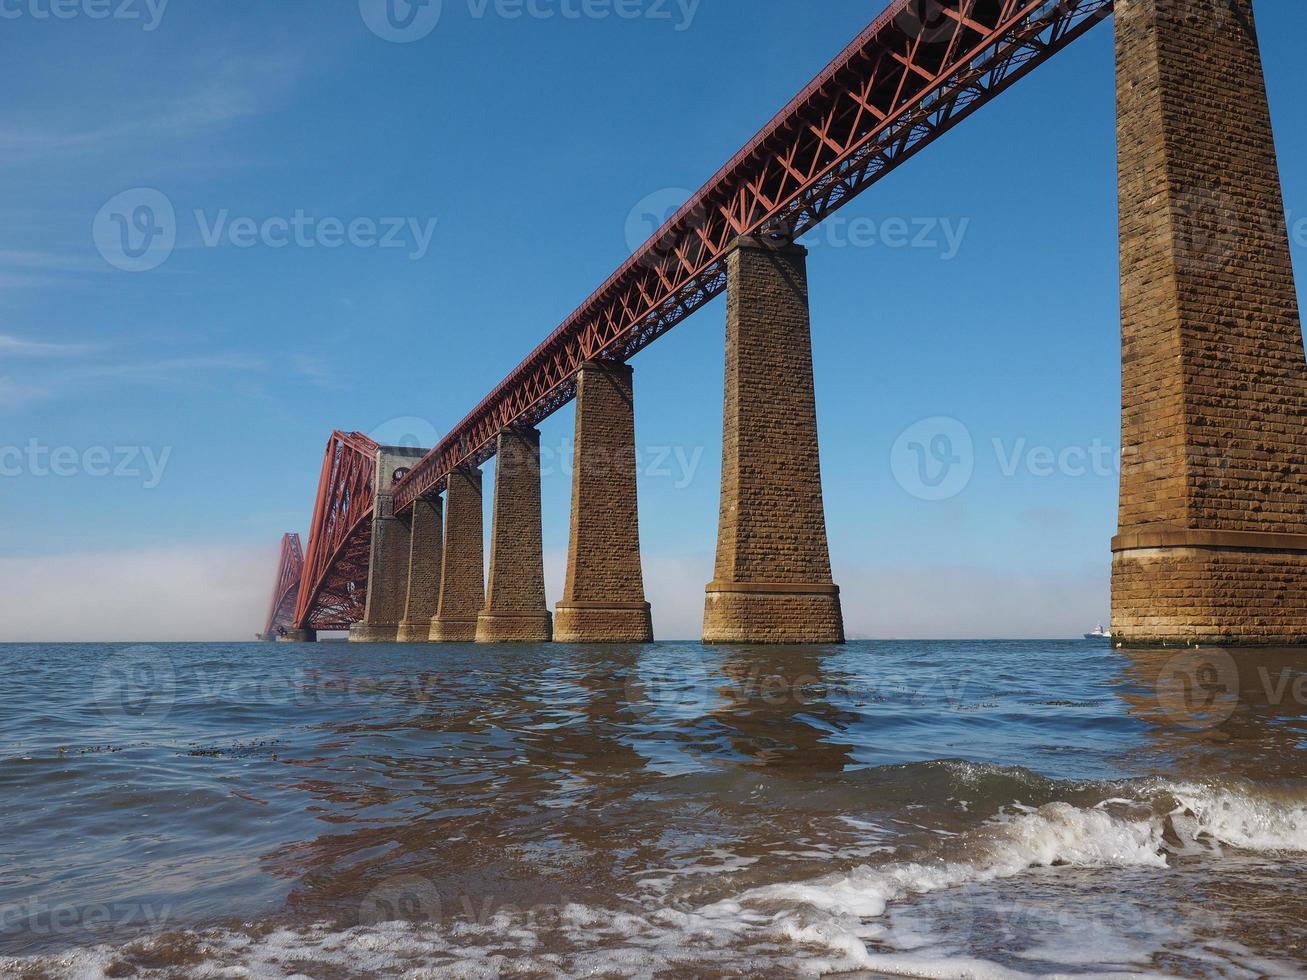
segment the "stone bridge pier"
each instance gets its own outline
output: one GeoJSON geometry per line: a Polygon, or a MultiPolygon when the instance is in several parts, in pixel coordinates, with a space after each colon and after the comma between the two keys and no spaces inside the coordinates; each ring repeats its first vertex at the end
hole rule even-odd
{"type": "Polygon", "coordinates": [[[478,617],[485,603],[482,474],[478,467],[462,466],[449,473],[447,480],[440,586],[436,613],[430,624],[429,639],[433,642],[473,642],[476,638],[478,617]]]}
{"type": "Polygon", "coordinates": [[[575,439],[570,537],[564,594],[557,606],[554,629],[555,640],[568,643],[651,642],[653,638],[650,605],[645,599],[639,541],[633,396],[633,371],[628,365],[611,362],[587,362],[577,375],[575,439]]]}
{"type": "Polygon", "coordinates": [[[398,641],[408,643],[424,643],[429,641],[432,620],[437,613],[443,551],[442,536],[443,506],[439,495],[416,499],[409,516],[410,536],[407,592],[404,616],[398,630],[398,641]]]}
{"type": "Polygon", "coordinates": [[[411,534],[408,519],[395,515],[393,503],[393,487],[412,465],[425,455],[425,450],[402,447],[379,447],[376,458],[375,494],[365,616],[362,621],[351,628],[349,637],[352,642],[395,642],[404,616],[408,588],[411,534]]]}
{"type": "Polygon", "coordinates": [[[1125,644],[1295,644],[1307,642],[1307,368],[1280,182],[1251,0],[1131,0],[1117,5],[1116,20],[1123,354],[1122,463],[1118,534],[1112,542],[1113,640],[1125,644]]]}
{"type": "Polygon", "coordinates": [[[744,236],[727,258],[728,288],[722,480],[715,578],[707,587],[703,640],[708,643],[792,644],[843,643],[844,635],[839,590],[832,580],[821,483],[810,332],[806,249],[799,245],[744,236]]]}
{"type": "Polygon", "coordinates": [[[543,558],[540,467],[540,432],[533,428],[513,428],[499,433],[497,443],[490,564],[486,603],[477,620],[476,641],[486,643],[523,642],[548,642],[552,637],[552,621],[546,605],[543,558]]]}

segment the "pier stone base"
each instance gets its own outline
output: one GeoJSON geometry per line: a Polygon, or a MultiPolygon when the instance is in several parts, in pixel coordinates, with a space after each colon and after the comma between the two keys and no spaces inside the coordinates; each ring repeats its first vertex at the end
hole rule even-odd
{"type": "Polygon", "coordinates": [[[1307,641],[1307,370],[1277,163],[1251,0],[1200,0],[1185,4],[1153,0],[1131,0],[1116,12],[1123,356],[1123,404],[1120,532],[1113,541],[1112,634],[1117,644],[1301,644],[1307,641]]]}

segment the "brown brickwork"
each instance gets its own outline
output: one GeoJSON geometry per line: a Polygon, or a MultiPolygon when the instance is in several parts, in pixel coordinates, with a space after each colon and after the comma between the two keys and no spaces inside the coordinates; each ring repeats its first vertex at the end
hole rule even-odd
{"type": "Polygon", "coordinates": [[[484,605],[484,561],[482,475],[477,468],[460,468],[449,474],[447,482],[440,595],[437,613],[432,621],[430,639],[434,642],[470,642],[475,640],[478,614],[484,605]]]}
{"type": "Polygon", "coordinates": [[[377,452],[375,483],[376,495],[373,517],[365,614],[362,622],[354,625],[350,631],[350,640],[354,642],[395,642],[405,608],[408,585],[410,531],[408,521],[394,514],[392,489],[398,475],[423,455],[422,451],[397,447],[380,447],[377,452]]]}
{"type": "Polygon", "coordinates": [[[743,237],[729,256],[722,488],[715,579],[707,588],[704,642],[774,644],[841,643],[844,638],[839,592],[832,579],[822,496],[810,338],[806,248],[743,237]]]}
{"type": "Polygon", "coordinates": [[[590,362],[578,371],[570,542],[564,596],[558,607],[553,631],[556,641],[571,643],[623,642],[651,642],[653,637],[649,604],[645,600],[639,545],[632,370],[628,365],[590,362]]]}
{"type": "Polygon", "coordinates": [[[1307,502],[1307,370],[1277,166],[1251,0],[1127,0],[1116,8],[1123,343],[1123,453],[1119,524],[1113,566],[1113,635],[1122,642],[1300,643],[1307,635],[1307,536],[1307,502]],[[1272,548],[1253,547],[1230,532],[1280,533],[1272,548]],[[1172,531],[1160,547],[1135,535],[1172,531]]]}
{"type": "Polygon", "coordinates": [[[478,617],[476,641],[488,643],[525,642],[548,642],[552,637],[552,620],[546,605],[543,559],[540,470],[540,433],[534,429],[510,429],[498,434],[490,561],[486,605],[478,617]]]}
{"type": "Polygon", "coordinates": [[[431,623],[438,609],[442,547],[442,527],[443,511],[441,497],[419,498],[414,504],[410,518],[410,557],[407,600],[404,618],[399,627],[397,639],[401,642],[426,642],[430,639],[431,623]]]}

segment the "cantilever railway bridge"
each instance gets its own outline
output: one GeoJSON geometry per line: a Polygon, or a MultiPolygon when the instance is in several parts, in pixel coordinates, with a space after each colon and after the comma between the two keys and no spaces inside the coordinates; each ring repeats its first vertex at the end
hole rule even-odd
{"type": "MultiPolygon", "coordinates": [[[[605,357],[626,361],[725,290],[724,255],[740,235],[776,230],[797,238],[1103,20],[1113,10],[1110,0],[895,0],[873,22],[495,388],[396,486],[394,506],[401,513],[422,495],[441,491],[446,475],[460,464],[485,462],[495,454],[496,435],[509,425],[535,425],[574,398],[576,373],[583,362],[605,357]]],[[[371,530],[375,444],[359,433],[334,432],[327,446],[293,620],[267,624],[306,629],[345,629],[362,618],[371,530]]]]}
{"type": "MultiPolygon", "coordinates": [[[[378,556],[390,552],[373,530],[392,517],[413,521],[414,507],[444,490],[453,508],[452,473],[469,473],[504,448],[505,433],[528,431],[579,394],[585,364],[623,364],[720,293],[744,288],[738,250],[743,242],[790,243],[1114,13],[1114,0],[895,0],[647,241],[420,460],[382,463],[386,450],[359,433],[334,432],[328,442],[299,583],[288,585],[286,548],[266,633],[347,628],[362,620],[378,556]]],[[[1241,348],[1230,378],[1272,371],[1251,350],[1283,349],[1294,398],[1307,397],[1301,335],[1286,245],[1263,215],[1283,211],[1250,0],[1131,0],[1118,14],[1119,125],[1130,168],[1168,175],[1155,189],[1122,185],[1122,202],[1154,225],[1137,227],[1123,216],[1122,249],[1132,249],[1131,264],[1163,271],[1122,288],[1130,302],[1160,282],[1175,294],[1210,291],[1206,310],[1229,305],[1214,279],[1199,280],[1186,271],[1183,242],[1154,234],[1173,220],[1185,189],[1225,184],[1236,211],[1217,217],[1238,243],[1228,269],[1241,316],[1252,322],[1272,303],[1274,343],[1241,348]]],[[[1215,552],[1307,556],[1307,501],[1281,470],[1263,472],[1292,503],[1251,518],[1240,504],[1238,519],[1193,523],[1192,515],[1220,511],[1189,450],[1246,457],[1265,470],[1265,452],[1228,435],[1225,445],[1197,447],[1193,430],[1171,431],[1172,419],[1210,412],[1256,424],[1284,392],[1243,385],[1228,404],[1207,404],[1187,380],[1207,370],[1195,341],[1178,368],[1127,355],[1126,448],[1161,452],[1161,462],[1122,473],[1122,533],[1114,543],[1114,605],[1146,607],[1158,588],[1138,564],[1159,548],[1204,552],[1198,566],[1182,570],[1208,598],[1160,617],[1179,624],[1210,618],[1215,635],[1265,636],[1299,628],[1276,614],[1251,625],[1221,606],[1221,577],[1248,573],[1213,564],[1215,552]],[[1180,399],[1167,417],[1146,415],[1150,392],[1180,399]],[[1183,494],[1153,482],[1179,478],[1183,494]]],[[[771,594],[833,595],[819,499],[808,578],[768,579],[768,560],[723,579],[723,540],[719,540],[718,576],[708,593],[752,596],[762,609],[771,594]]],[[[1154,339],[1210,332],[1199,304],[1150,321],[1150,303],[1123,309],[1125,341],[1147,354],[1154,339]]],[[[1307,589],[1307,572],[1292,572],[1293,589],[1307,589]]],[[[575,619],[595,603],[568,600],[575,619]]],[[[1279,448],[1297,456],[1296,431],[1279,448]]],[[[806,345],[805,285],[800,316],[806,345]]],[[[1131,624],[1161,621],[1142,612],[1131,624]]]]}

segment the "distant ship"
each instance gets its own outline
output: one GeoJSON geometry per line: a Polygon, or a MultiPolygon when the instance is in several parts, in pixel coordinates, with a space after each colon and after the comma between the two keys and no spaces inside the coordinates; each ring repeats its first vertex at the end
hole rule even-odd
{"type": "Polygon", "coordinates": [[[1110,632],[1104,628],[1103,624],[1099,624],[1091,631],[1084,634],[1084,638],[1088,640],[1094,640],[1105,639],[1110,640],[1111,636],[1110,632]]]}

